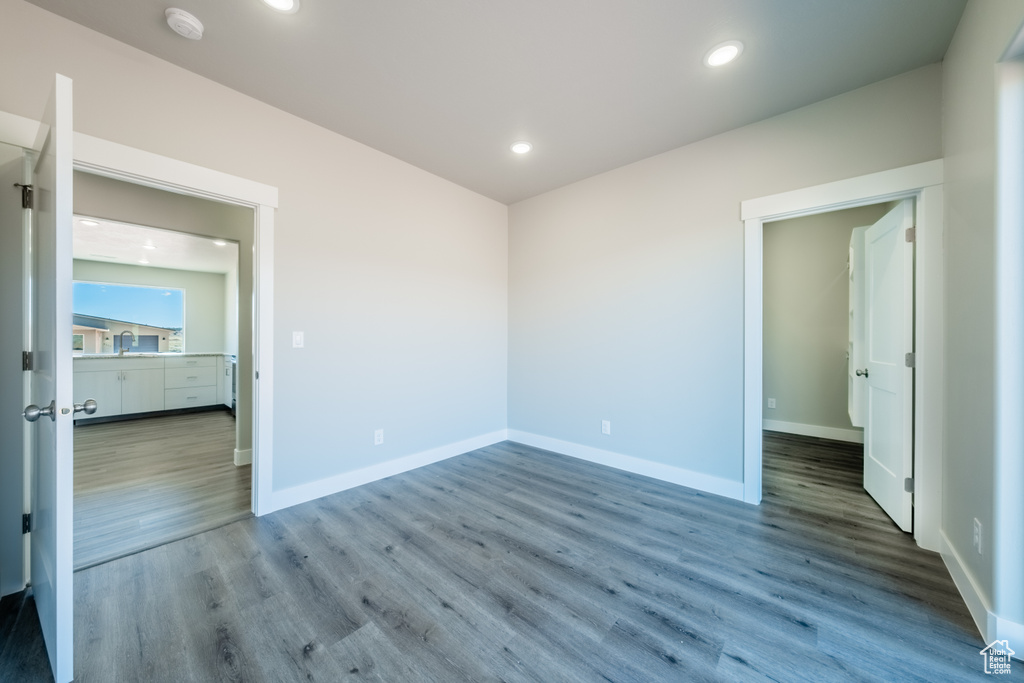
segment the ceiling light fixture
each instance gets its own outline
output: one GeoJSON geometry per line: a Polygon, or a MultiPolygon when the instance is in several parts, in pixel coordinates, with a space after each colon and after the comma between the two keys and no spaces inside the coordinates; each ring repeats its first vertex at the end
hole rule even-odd
{"type": "Polygon", "coordinates": [[[743,43],[739,41],[727,41],[712,48],[706,55],[704,59],[705,66],[716,67],[727,64],[737,58],[743,51],[743,43]]]}
{"type": "Polygon", "coordinates": [[[177,8],[170,8],[165,11],[165,17],[170,28],[178,34],[190,40],[198,40],[202,38],[204,30],[203,25],[200,20],[188,12],[177,8]]]}
{"type": "Polygon", "coordinates": [[[146,259],[139,259],[138,263],[143,264],[149,264],[149,261],[146,259]]]}
{"type": "Polygon", "coordinates": [[[219,247],[221,247],[226,246],[227,242],[223,240],[215,240],[214,239],[213,244],[219,247]]]}
{"type": "Polygon", "coordinates": [[[143,245],[142,249],[153,250],[157,249],[157,247],[153,245],[147,244],[148,245],[143,245]]]}
{"type": "Polygon", "coordinates": [[[82,225],[92,227],[98,226],[100,224],[97,221],[88,219],[80,219],[79,222],[82,225]]]}
{"type": "Polygon", "coordinates": [[[519,141],[514,143],[510,147],[511,151],[517,154],[525,154],[531,151],[532,147],[531,143],[524,141],[519,141]]]}
{"type": "Polygon", "coordinates": [[[265,4],[276,11],[283,13],[290,14],[297,12],[299,8],[299,0],[262,0],[265,4]]]}

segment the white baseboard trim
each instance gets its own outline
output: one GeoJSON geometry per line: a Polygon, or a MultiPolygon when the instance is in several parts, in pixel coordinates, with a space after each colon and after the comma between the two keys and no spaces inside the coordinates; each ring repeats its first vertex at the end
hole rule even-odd
{"type": "Polygon", "coordinates": [[[996,640],[1007,640],[1012,648],[1015,652],[1013,659],[1024,662],[1024,623],[1015,622],[1005,619],[999,617],[990,613],[989,616],[990,634],[995,634],[986,638],[986,643],[990,643],[996,640]]]}
{"type": "Polygon", "coordinates": [[[329,495],[450,458],[480,448],[507,440],[507,429],[493,432],[373,465],[331,477],[273,492],[268,513],[329,495]]]}
{"type": "Polygon", "coordinates": [[[252,449],[234,449],[234,465],[239,466],[248,465],[252,463],[252,449]]]}
{"type": "Polygon", "coordinates": [[[998,640],[1007,640],[1016,653],[1014,659],[1024,660],[1024,624],[1002,618],[992,612],[988,602],[973,575],[966,566],[962,558],[952,545],[944,531],[940,532],[942,548],[941,556],[957,588],[964,600],[984,642],[989,643],[998,640]]]}
{"type": "Polygon", "coordinates": [[[953,581],[964,600],[979,632],[986,643],[991,641],[987,639],[988,633],[988,616],[990,612],[988,603],[976,581],[951,543],[943,530],[940,534],[942,547],[940,553],[953,581]]]}
{"type": "Polygon", "coordinates": [[[863,443],[863,430],[836,428],[766,419],[761,424],[765,430],[801,435],[854,443],[863,443]]]}
{"type": "Polygon", "coordinates": [[[525,432],[509,429],[507,438],[512,441],[630,472],[710,493],[743,501],[743,483],[626,455],[592,447],[525,432]]]}

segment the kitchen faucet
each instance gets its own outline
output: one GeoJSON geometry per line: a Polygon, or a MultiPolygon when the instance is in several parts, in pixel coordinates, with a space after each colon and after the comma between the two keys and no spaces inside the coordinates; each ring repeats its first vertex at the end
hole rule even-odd
{"type": "Polygon", "coordinates": [[[132,344],[136,343],[134,333],[129,330],[124,330],[120,335],[120,343],[119,356],[123,356],[126,351],[124,344],[124,335],[127,334],[131,336],[132,344]]]}

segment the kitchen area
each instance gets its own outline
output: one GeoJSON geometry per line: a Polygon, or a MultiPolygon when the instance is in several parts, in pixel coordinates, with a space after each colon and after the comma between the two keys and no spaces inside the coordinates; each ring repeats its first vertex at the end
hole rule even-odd
{"type": "MultiPolygon", "coordinates": [[[[73,356],[73,401],[95,400],[95,411],[76,415],[74,430],[74,570],[78,570],[194,535],[251,515],[250,419],[246,415],[248,383],[240,378],[238,348],[250,340],[239,310],[243,269],[238,241],[195,232],[197,224],[215,225],[225,219],[215,207],[190,207],[193,228],[178,230],[112,220],[96,214],[76,214],[73,227],[73,320],[70,349],[73,356]]],[[[83,176],[80,186],[88,187],[90,200],[115,192],[122,208],[140,191],[109,185],[112,181],[83,176]]],[[[178,199],[148,195],[146,207],[178,199]]],[[[159,216],[176,214],[174,203],[160,205],[159,216]]]]}

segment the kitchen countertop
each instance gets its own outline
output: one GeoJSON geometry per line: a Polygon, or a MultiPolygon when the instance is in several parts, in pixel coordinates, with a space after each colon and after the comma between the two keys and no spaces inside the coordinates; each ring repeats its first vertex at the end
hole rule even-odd
{"type": "Polygon", "coordinates": [[[185,357],[225,357],[232,356],[232,354],[221,352],[180,353],[174,352],[152,353],[138,353],[128,352],[123,355],[113,354],[82,354],[73,356],[76,359],[113,359],[136,358],[162,358],[185,357]]]}

